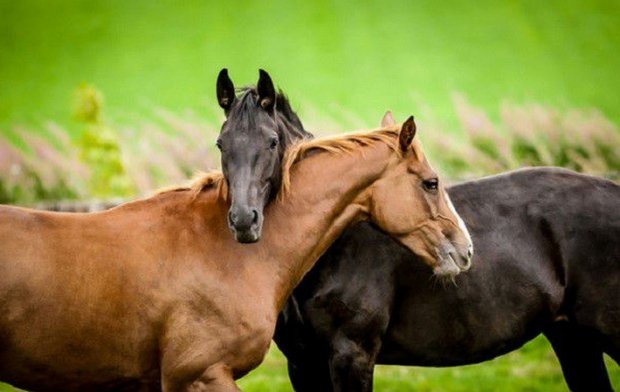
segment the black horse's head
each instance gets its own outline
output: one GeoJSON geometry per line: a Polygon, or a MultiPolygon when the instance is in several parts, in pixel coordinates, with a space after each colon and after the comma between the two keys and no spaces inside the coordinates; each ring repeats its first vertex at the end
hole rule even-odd
{"type": "Polygon", "coordinates": [[[292,110],[283,94],[277,93],[270,77],[265,71],[260,70],[258,83],[255,88],[243,88],[240,95],[236,96],[235,89],[226,69],[222,69],[217,80],[217,97],[219,104],[225,111],[226,117],[216,144],[221,152],[222,171],[229,185],[229,194],[232,203],[228,215],[229,228],[237,240],[242,243],[251,243],[260,240],[263,220],[263,208],[278,191],[281,179],[281,161],[286,147],[298,140],[312,135],[305,132],[300,121],[292,110]]]}

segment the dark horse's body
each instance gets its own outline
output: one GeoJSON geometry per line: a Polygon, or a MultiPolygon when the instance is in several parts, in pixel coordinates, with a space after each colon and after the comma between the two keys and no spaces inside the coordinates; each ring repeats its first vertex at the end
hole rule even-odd
{"type": "Polygon", "coordinates": [[[569,387],[574,390],[611,390],[602,355],[606,351],[617,363],[620,359],[620,187],[608,181],[559,169],[540,168],[522,170],[453,186],[449,190],[453,203],[472,234],[475,250],[472,269],[455,280],[458,287],[439,284],[431,278],[431,271],[420,263],[412,262],[411,254],[369,224],[363,223],[349,229],[327,252],[297,288],[280,318],[274,339],[288,359],[291,379],[297,391],[363,391],[372,389],[372,371],[375,363],[424,366],[453,366],[481,362],[512,351],[542,333],[550,340],[561,363],[569,387]]]}
{"type": "MultiPolygon", "coordinates": [[[[362,391],[372,389],[372,371],[375,363],[429,366],[451,366],[480,362],[513,350],[543,332],[548,337],[560,359],[567,382],[573,390],[611,390],[602,357],[603,350],[620,361],[620,188],[610,182],[557,169],[531,169],[462,184],[449,189],[450,196],[473,236],[475,252],[471,270],[456,278],[457,287],[442,284],[432,277],[432,272],[388,236],[366,223],[351,227],[326,253],[297,288],[279,319],[274,340],[288,358],[291,378],[297,391],[362,391]]],[[[249,195],[260,195],[259,200],[242,208],[262,210],[270,195],[261,192],[269,183],[272,195],[279,186],[279,164],[285,149],[300,139],[310,137],[283,96],[276,96],[270,77],[262,70],[255,95],[237,97],[224,69],[218,79],[218,99],[228,118],[220,136],[224,146],[237,154],[222,154],[222,164],[227,181],[244,185],[231,189],[232,196],[244,200],[249,195]],[[284,108],[285,126],[278,124],[273,109],[284,108]],[[280,142],[277,148],[268,148],[271,133],[278,135],[280,142]],[[242,157],[260,157],[255,166],[242,157]],[[245,111],[234,110],[245,102],[245,111]],[[252,170],[251,178],[240,174],[252,170]]]]}

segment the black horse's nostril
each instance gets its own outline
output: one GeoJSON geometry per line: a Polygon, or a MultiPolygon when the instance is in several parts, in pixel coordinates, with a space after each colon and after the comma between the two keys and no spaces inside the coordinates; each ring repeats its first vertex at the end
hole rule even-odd
{"type": "Polygon", "coordinates": [[[253,217],[252,223],[255,224],[259,223],[258,222],[259,214],[258,216],[258,211],[256,209],[252,209],[253,217]]]}
{"type": "Polygon", "coordinates": [[[230,210],[228,215],[230,223],[234,225],[236,222],[236,214],[235,214],[231,211],[230,210]]]}

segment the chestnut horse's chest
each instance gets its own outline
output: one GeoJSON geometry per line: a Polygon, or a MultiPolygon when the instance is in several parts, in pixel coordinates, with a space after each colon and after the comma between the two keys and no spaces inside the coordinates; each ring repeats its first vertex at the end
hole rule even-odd
{"type": "Polygon", "coordinates": [[[162,368],[165,375],[168,370],[173,368],[179,378],[192,378],[188,375],[197,373],[212,365],[222,363],[229,367],[235,377],[239,378],[260,364],[269,347],[275,325],[277,313],[274,303],[272,289],[250,280],[244,285],[238,284],[243,278],[243,274],[235,276],[224,274],[203,278],[200,288],[196,287],[187,291],[170,311],[162,341],[162,368]]]}

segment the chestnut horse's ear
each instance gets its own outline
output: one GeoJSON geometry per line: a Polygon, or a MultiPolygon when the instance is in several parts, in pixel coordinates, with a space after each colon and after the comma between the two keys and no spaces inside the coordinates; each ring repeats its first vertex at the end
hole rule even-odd
{"type": "Polygon", "coordinates": [[[411,144],[416,133],[416,125],[414,121],[414,117],[410,116],[402,125],[399,136],[399,141],[400,147],[403,152],[407,151],[407,150],[411,144]]]}
{"type": "Polygon", "coordinates": [[[395,125],[396,123],[391,111],[389,110],[387,110],[383,117],[381,121],[381,127],[385,128],[388,127],[395,125]]]}
{"type": "Polygon", "coordinates": [[[271,113],[275,107],[276,99],[276,94],[274,86],[272,80],[267,72],[260,68],[259,73],[259,79],[257,85],[258,98],[258,102],[261,107],[267,111],[271,113]]]}
{"type": "Polygon", "coordinates": [[[227,69],[223,68],[219,73],[217,80],[216,86],[216,90],[217,98],[219,104],[225,112],[227,114],[231,107],[235,98],[235,92],[233,83],[231,79],[229,78],[227,69]]]}

